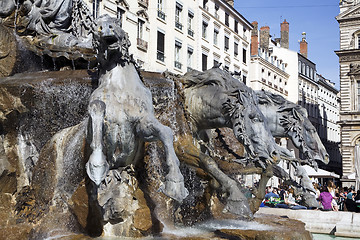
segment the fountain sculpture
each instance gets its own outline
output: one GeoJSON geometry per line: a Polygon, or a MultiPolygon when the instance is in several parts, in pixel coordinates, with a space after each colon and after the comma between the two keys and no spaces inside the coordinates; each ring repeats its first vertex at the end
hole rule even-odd
{"type": "MultiPolygon", "coordinates": [[[[300,165],[305,164],[317,166],[315,160],[327,163],[328,156],[304,109],[276,95],[265,92],[255,92],[218,67],[202,72],[194,70],[182,76],[144,72],[140,72],[128,50],[130,45],[127,35],[119,26],[118,20],[105,15],[93,20],[83,0],[41,1],[17,0],[0,2],[0,41],[10,48],[0,48],[0,91],[2,96],[0,100],[1,140],[0,188],[1,208],[0,234],[13,236],[17,239],[71,238],[91,236],[115,236],[140,237],[159,234],[174,234],[178,225],[187,226],[211,219],[243,219],[259,223],[264,219],[253,218],[264,196],[268,179],[275,174],[294,185],[308,206],[315,206],[308,178],[300,165]],[[295,159],[288,150],[278,147],[273,137],[289,137],[305,156],[305,160],[295,159]],[[260,173],[261,179],[257,187],[249,190],[240,185],[234,175],[260,173]],[[281,159],[292,162],[303,182],[298,184],[283,170],[276,165],[281,159]],[[32,65],[25,60],[29,57],[33,58],[32,65]]],[[[298,239],[312,239],[301,223],[292,222],[297,232],[278,219],[269,219],[267,224],[274,224],[298,239]]],[[[214,229],[202,237],[225,239],[232,236],[246,236],[241,232],[214,229]]],[[[275,234],[277,239],[285,239],[280,235],[266,230],[250,234],[275,234]]]]}

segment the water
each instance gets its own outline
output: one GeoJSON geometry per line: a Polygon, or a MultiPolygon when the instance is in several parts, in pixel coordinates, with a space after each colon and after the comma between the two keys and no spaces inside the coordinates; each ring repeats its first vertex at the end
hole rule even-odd
{"type": "MultiPolygon", "coordinates": [[[[268,231],[273,230],[273,227],[255,222],[251,222],[239,220],[231,220],[211,220],[207,221],[197,224],[192,227],[176,227],[175,229],[165,228],[162,233],[165,237],[145,237],[140,239],[145,240],[156,240],[169,239],[169,237],[174,236],[187,238],[196,237],[206,237],[204,238],[210,237],[213,232],[217,230],[224,229],[234,229],[249,230],[268,231]]],[[[135,238],[115,237],[101,237],[95,239],[100,240],[118,240],[122,239],[127,240],[132,240],[135,238]]]]}
{"type": "Polygon", "coordinates": [[[350,238],[344,237],[340,237],[333,235],[321,234],[317,234],[313,233],[312,236],[313,234],[313,239],[316,240],[354,240],[358,238],[350,238]]]}

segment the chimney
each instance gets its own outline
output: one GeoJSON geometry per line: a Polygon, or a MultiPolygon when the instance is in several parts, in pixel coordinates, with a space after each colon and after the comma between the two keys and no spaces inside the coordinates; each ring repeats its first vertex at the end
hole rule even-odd
{"type": "Polygon", "coordinates": [[[234,7],[234,0],[226,0],[226,1],[230,6],[234,7]]]}
{"type": "Polygon", "coordinates": [[[251,56],[255,56],[258,55],[259,40],[258,39],[258,22],[254,21],[253,23],[252,21],[253,28],[251,34],[251,56]]]}
{"type": "Polygon", "coordinates": [[[266,50],[268,50],[269,46],[270,30],[269,26],[265,26],[260,28],[260,48],[262,48],[266,50]]]}
{"type": "Polygon", "coordinates": [[[286,18],[281,24],[281,38],[280,45],[283,49],[284,48],[288,49],[289,47],[289,24],[286,20],[286,18]]]}
{"type": "Polygon", "coordinates": [[[308,52],[308,44],[306,40],[306,33],[304,32],[301,34],[303,35],[302,39],[300,43],[300,54],[307,58],[308,52]]]}

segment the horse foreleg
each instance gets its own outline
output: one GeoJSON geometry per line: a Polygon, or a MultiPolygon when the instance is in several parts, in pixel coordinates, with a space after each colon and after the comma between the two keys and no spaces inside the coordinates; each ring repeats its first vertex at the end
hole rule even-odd
{"type": "Polygon", "coordinates": [[[165,177],[165,184],[161,188],[162,192],[166,195],[180,202],[188,195],[188,191],[184,185],[184,179],[179,167],[180,163],[175,153],[173,145],[173,136],[172,131],[170,128],[163,125],[156,119],[151,117],[142,120],[137,128],[137,133],[141,135],[145,141],[153,141],[158,140],[162,141],[165,150],[166,158],[166,163],[169,169],[169,171],[165,177]]]}
{"type": "Polygon", "coordinates": [[[250,200],[250,204],[251,210],[254,214],[258,210],[261,204],[261,203],[264,199],[265,198],[266,186],[269,180],[273,175],[273,165],[270,165],[262,172],[260,180],[257,188],[256,188],[251,192],[256,196],[250,200]]]}
{"type": "Polygon", "coordinates": [[[241,191],[236,181],[228,176],[222,171],[219,168],[215,161],[209,156],[200,152],[200,160],[203,166],[212,177],[218,181],[223,188],[227,191],[229,195],[225,209],[227,211],[245,218],[252,218],[253,216],[249,206],[248,201],[245,195],[241,191]]]}
{"type": "Polygon", "coordinates": [[[88,131],[91,135],[91,141],[90,148],[93,150],[86,165],[86,170],[89,177],[97,186],[105,179],[106,175],[109,170],[109,166],[106,160],[106,158],[103,152],[103,127],[105,111],[106,107],[103,101],[95,100],[89,104],[90,124],[91,129],[88,131]]]}

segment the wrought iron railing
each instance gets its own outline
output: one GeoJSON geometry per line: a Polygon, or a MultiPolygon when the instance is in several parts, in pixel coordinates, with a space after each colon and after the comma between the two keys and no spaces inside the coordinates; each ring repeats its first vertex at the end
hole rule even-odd
{"type": "Polygon", "coordinates": [[[194,36],[194,31],[192,29],[188,29],[188,35],[192,37],[194,36]]]}
{"type": "Polygon", "coordinates": [[[181,69],[182,68],[182,64],[180,62],[176,61],[174,61],[175,68],[181,69]]]}
{"type": "Polygon", "coordinates": [[[166,18],[166,14],[160,10],[158,10],[158,17],[163,20],[165,21],[166,18]]]}
{"type": "Polygon", "coordinates": [[[160,51],[157,51],[157,59],[163,62],[164,62],[165,58],[164,53],[160,51]]]}
{"type": "Polygon", "coordinates": [[[176,21],[175,22],[175,27],[180,30],[182,30],[183,26],[180,22],[176,21]]]}

